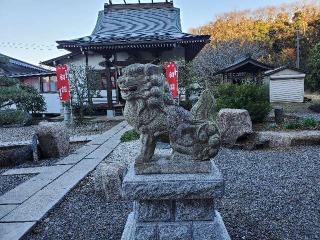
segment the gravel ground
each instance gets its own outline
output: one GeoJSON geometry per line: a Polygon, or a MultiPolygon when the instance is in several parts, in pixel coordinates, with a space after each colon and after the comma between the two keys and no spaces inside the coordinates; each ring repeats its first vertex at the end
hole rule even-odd
{"type": "MultiPolygon", "coordinates": [[[[223,149],[216,158],[216,162],[224,174],[226,181],[226,196],[217,204],[217,208],[221,213],[232,239],[293,239],[297,240],[308,239],[320,239],[320,190],[319,186],[320,174],[320,147],[311,146],[297,148],[285,151],[247,151],[223,149]]],[[[36,228],[24,238],[25,240],[56,239],[98,239],[119,240],[132,205],[130,202],[121,201],[113,202],[106,202],[100,197],[94,194],[94,182],[91,174],[78,185],[41,223],[37,224],[36,228]]],[[[106,161],[113,161],[120,158],[125,160],[135,155],[139,151],[135,148],[137,141],[127,144],[121,144],[106,161]]]]}
{"type": "Polygon", "coordinates": [[[302,147],[286,151],[255,151],[251,152],[247,151],[223,150],[218,156],[216,161],[223,173],[226,180],[226,195],[218,205],[218,208],[224,218],[226,226],[232,238],[237,239],[320,239],[320,189],[319,185],[320,177],[320,146],[313,146],[311,147],[302,147]]]}
{"type": "MultiPolygon", "coordinates": [[[[0,142],[26,141],[31,139],[34,134],[37,127],[37,125],[31,125],[33,126],[17,127],[0,127],[1,136],[0,137],[0,142]]],[[[76,136],[93,135],[102,133],[108,130],[120,122],[118,121],[92,121],[94,122],[89,122],[85,124],[80,125],[70,129],[70,133],[72,136],[76,136]]]]}

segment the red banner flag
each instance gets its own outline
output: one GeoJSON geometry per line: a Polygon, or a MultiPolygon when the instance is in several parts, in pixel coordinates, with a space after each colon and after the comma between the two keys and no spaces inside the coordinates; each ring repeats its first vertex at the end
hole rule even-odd
{"type": "Polygon", "coordinates": [[[67,65],[57,65],[56,68],[57,85],[59,96],[61,101],[65,102],[70,100],[70,90],[68,77],[67,72],[67,65]]]}
{"type": "Polygon", "coordinates": [[[177,65],[175,62],[165,63],[166,75],[166,77],[170,87],[172,94],[172,95],[174,98],[178,97],[178,72],[177,65]]]}

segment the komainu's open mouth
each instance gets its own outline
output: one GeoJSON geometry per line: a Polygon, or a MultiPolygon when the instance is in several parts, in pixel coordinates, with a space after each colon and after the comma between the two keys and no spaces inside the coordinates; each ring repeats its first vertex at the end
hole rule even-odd
{"type": "Polygon", "coordinates": [[[127,93],[134,92],[139,88],[136,86],[129,86],[131,87],[124,88],[120,88],[123,93],[127,93]]]}

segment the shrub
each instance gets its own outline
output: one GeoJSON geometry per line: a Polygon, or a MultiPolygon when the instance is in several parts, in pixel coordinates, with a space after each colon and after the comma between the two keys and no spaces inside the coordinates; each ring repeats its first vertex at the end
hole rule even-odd
{"type": "Polygon", "coordinates": [[[46,111],[46,105],[44,97],[34,88],[30,86],[21,86],[21,87],[25,92],[24,96],[23,97],[20,102],[20,105],[22,109],[23,109],[27,112],[31,112],[33,114],[46,111]]]}
{"type": "Polygon", "coordinates": [[[138,133],[134,130],[130,130],[126,132],[121,136],[121,139],[120,137],[121,142],[128,142],[136,140],[138,140],[140,137],[139,133],[138,133]]]}
{"type": "Polygon", "coordinates": [[[299,121],[295,120],[292,120],[288,121],[285,125],[284,123],[284,128],[288,130],[295,130],[303,128],[303,124],[299,121]]]}
{"type": "Polygon", "coordinates": [[[307,65],[309,72],[307,75],[306,80],[306,88],[311,90],[312,91],[319,91],[320,89],[320,45],[320,41],[319,43],[315,45],[313,49],[312,49],[308,59],[308,63],[307,65]]]}
{"type": "Polygon", "coordinates": [[[316,119],[312,118],[306,118],[305,120],[304,118],[303,124],[305,127],[309,127],[313,128],[317,126],[319,123],[316,119]]]}
{"type": "Polygon", "coordinates": [[[247,83],[239,85],[233,84],[223,84],[219,86],[216,91],[217,96],[217,111],[223,108],[246,109],[249,113],[253,122],[263,122],[271,110],[271,106],[269,102],[269,96],[267,87],[263,85],[259,85],[251,83],[247,83]]]}
{"type": "Polygon", "coordinates": [[[31,123],[31,119],[30,115],[29,115],[23,111],[19,110],[13,110],[9,109],[11,110],[6,110],[0,111],[0,126],[5,125],[18,124],[22,124],[24,125],[29,124],[31,123]]]}
{"type": "Polygon", "coordinates": [[[5,77],[0,77],[0,109],[10,108],[10,107],[15,105],[18,108],[27,112],[36,113],[45,111],[46,109],[45,101],[42,95],[35,89],[29,86],[25,86],[20,84],[19,80],[11,78],[5,77]]]}

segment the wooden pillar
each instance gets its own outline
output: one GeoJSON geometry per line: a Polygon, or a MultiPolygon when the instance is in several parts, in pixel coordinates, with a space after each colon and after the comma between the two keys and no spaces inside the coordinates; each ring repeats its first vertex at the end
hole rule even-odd
{"type": "MultiPolygon", "coordinates": [[[[118,66],[115,66],[115,72],[116,72],[115,76],[115,80],[116,94],[116,99],[117,105],[120,101],[119,90],[117,83],[118,75],[118,66]]],[[[117,61],[117,54],[114,54],[114,63],[118,62],[117,61]]]]}
{"type": "Polygon", "coordinates": [[[85,72],[86,76],[87,88],[88,102],[90,106],[94,106],[93,105],[91,94],[91,85],[89,84],[88,73],[88,69],[89,65],[88,60],[88,53],[89,52],[85,51],[85,72]]]}
{"type": "Polygon", "coordinates": [[[106,74],[107,90],[107,94],[108,108],[106,109],[111,110],[113,109],[112,96],[112,88],[111,75],[110,66],[111,68],[111,63],[108,57],[106,55],[105,58],[106,69],[105,70],[106,74]]]}

